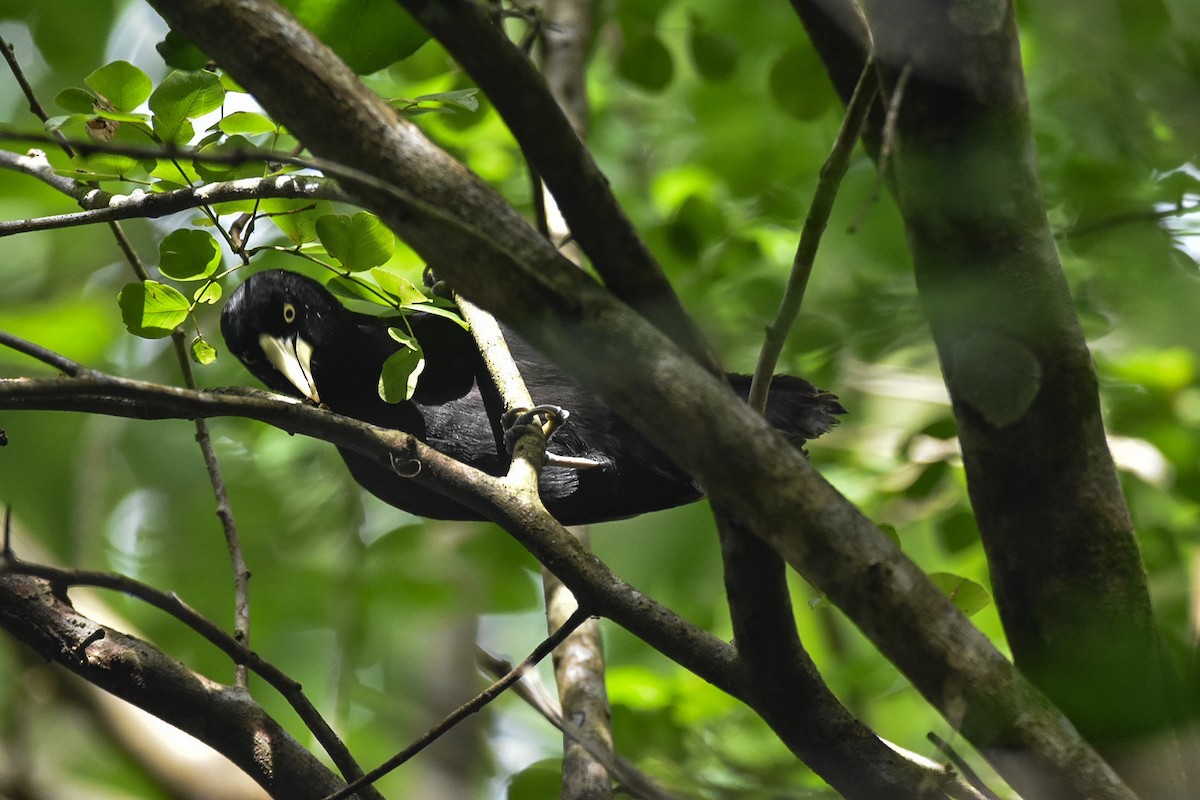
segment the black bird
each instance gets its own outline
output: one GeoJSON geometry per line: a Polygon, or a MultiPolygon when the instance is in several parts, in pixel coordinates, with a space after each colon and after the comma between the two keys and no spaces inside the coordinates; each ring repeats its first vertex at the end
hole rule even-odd
{"type": "MultiPolygon", "coordinates": [[[[470,334],[451,320],[427,313],[412,313],[406,319],[425,352],[426,364],[411,401],[389,404],[377,394],[382,363],[401,346],[388,333],[388,327],[404,327],[403,321],[351,312],[318,282],[292,272],[275,270],[253,274],[232,294],[223,311],[220,327],[229,350],[269,389],[326,405],[331,410],[372,424],[408,432],[442,452],[492,475],[504,475],[511,460],[501,419],[504,407],[470,334]]],[[[505,338],[535,403],[553,404],[569,410],[569,418],[549,437],[548,456],[587,460],[594,468],[546,465],[540,478],[540,494],[548,510],[563,524],[582,524],[622,518],[692,502],[700,498],[704,491],[653,445],[511,330],[504,328],[505,338]]],[[[356,482],[387,503],[414,514],[437,519],[481,520],[480,514],[348,450],[339,449],[356,482]]],[[[826,432],[844,410],[835,397],[798,378],[778,375],[774,380],[766,418],[799,445],[826,432]]],[[[729,375],[732,387],[745,398],[749,389],[749,376],[729,375]]]]}

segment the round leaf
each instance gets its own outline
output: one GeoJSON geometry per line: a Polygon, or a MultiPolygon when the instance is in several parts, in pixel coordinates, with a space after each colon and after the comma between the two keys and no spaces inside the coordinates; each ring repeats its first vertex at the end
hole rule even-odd
{"type": "Polygon", "coordinates": [[[212,234],[206,231],[187,229],[181,229],[173,232],[163,239],[159,247],[160,258],[159,269],[164,276],[177,280],[198,280],[213,275],[221,262],[221,252],[212,234]]]}
{"type": "Polygon", "coordinates": [[[176,70],[168,75],[149,97],[150,108],[154,115],[154,131],[167,143],[185,144],[191,135],[191,125],[184,125],[188,120],[211,112],[220,107],[224,99],[224,90],[217,75],[203,70],[190,71],[176,70]]]}
{"type": "Polygon", "coordinates": [[[118,300],[124,324],[130,333],[145,338],[160,338],[169,336],[176,327],[186,320],[190,306],[186,297],[172,287],[153,281],[129,283],[119,293],[118,300]]]}
{"type": "Polygon", "coordinates": [[[196,303],[216,304],[222,296],[222,287],[217,282],[210,282],[203,285],[195,291],[193,298],[196,303]]]}
{"type": "Polygon", "coordinates": [[[195,161],[194,166],[198,175],[206,181],[218,181],[252,177],[261,177],[264,171],[264,166],[261,160],[239,158],[237,154],[243,154],[254,150],[255,146],[242,136],[238,135],[200,147],[199,152],[209,156],[232,157],[228,163],[195,161]]]}
{"type": "Polygon", "coordinates": [[[379,286],[386,292],[398,298],[401,304],[417,304],[427,302],[428,299],[424,293],[408,279],[383,267],[371,268],[371,275],[379,286]]]}
{"type": "Polygon", "coordinates": [[[54,99],[57,106],[75,114],[93,114],[96,96],[81,87],[69,87],[59,92],[54,99]]]}
{"type": "Polygon", "coordinates": [[[317,240],[315,225],[316,220],[331,213],[332,206],[330,202],[325,200],[314,201],[306,199],[280,198],[267,198],[259,202],[259,208],[262,213],[269,216],[272,223],[294,244],[298,245],[317,240]]]}
{"type": "Polygon", "coordinates": [[[811,46],[799,46],[788,50],[781,55],[772,67],[769,78],[770,94],[778,106],[787,114],[801,120],[812,120],[819,116],[834,103],[835,98],[818,56],[811,46]]]}
{"type": "Polygon", "coordinates": [[[389,328],[389,334],[404,346],[387,358],[383,364],[378,387],[379,396],[387,403],[399,403],[409,400],[415,392],[418,379],[425,366],[423,351],[418,343],[411,336],[397,328],[389,328]]]}
{"type": "Polygon", "coordinates": [[[168,66],[175,69],[188,70],[198,70],[203,68],[209,63],[210,59],[184,36],[172,30],[167,33],[163,41],[156,44],[156,50],[168,66]]]}
{"type": "Polygon", "coordinates": [[[238,134],[251,135],[275,132],[279,127],[271,120],[260,113],[245,111],[238,111],[223,117],[219,123],[219,127],[222,132],[231,135],[238,134]]]}
{"type": "Polygon", "coordinates": [[[152,82],[142,70],[128,62],[118,60],[103,66],[91,73],[85,80],[85,84],[110,104],[116,111],[131,112],[151,96],[152,82]]]}
{"type": "Polygon", "coordinates": [[[361,75],[375,72],[410,55],[429,39],[428,33],[394,0],[281,0],[282,4],[305,26],[336,52],[351,67],[361,75]]]}
{"type": "Polygon", "coordinates": [[[967,578],[949,573],[939,572],[928,575],[931,582],[945,593],[956,607],[965,615],[970,616],[989,605],[991,601],[989,594],[983,586],[967,578]]]}
{"type": "Polygon", "coordinates": [[[390,258],[395,248],[395,238],[391,231],[375,216],[367,212],[359,211],[351,217],[343,215],[327,215],[316,220],[316,232],[327,252],[350,271],[362,271],[381,265],[390,258]]]}
{"type": "Polygon", "coordinates": [[[198,336],[193,339],[190,349],[193,360],[202,365],[207,365],[213,363],[217,357],[217,350],[202,337],[198,336]]]}

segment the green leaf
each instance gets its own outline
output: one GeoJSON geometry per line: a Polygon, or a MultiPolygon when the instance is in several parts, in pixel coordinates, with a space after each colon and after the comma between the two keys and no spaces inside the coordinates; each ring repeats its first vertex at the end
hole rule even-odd
{"type": "Polygon", "coordinates": [[[406,278],[383,267],[376,267],[371,269],[370,274],[384,291],[398,298],[400,303],[410,305],[420,304],[428,302],[426,295],[414,284],[406,278]]]}
{"type": "Polygon", "coordinates": [[[953,345],[948,363],[948,374],[953,386],[966,402],[982,414],[991,425],[1001,428],[1020,420],[1036,398],[1041,382],[1041,367],[1035,355],[1018,340],[998,334],[976,331],[953,345]]]}
{"type": "Polygon", "coordinates": [[[190,349],[193,360],[202,365],[207,365],[213,363],[217,357],[217,350],[209,343],[200,336],[196,336],[191,343],[190,349]]]}
{"type": "Polygon", "coordinates": [[[617,60],[617,73],[625,80],[649,92],[656,93],[661,92],[670,84],[674,70],[673,60],[670,52],[660,39],[653,35],[642,35],[629,41],[617,60]]]}
{"type": "Polygon", "coordinates": [[[216,304],[222,296],[222,287],[217,282],[211,282],[203,285],[195,291],[193,298],[196,303],[216,304]]]}
{"type": "Polygon", "coordinates": [[[254,135],[274,132],[279,129],[275,122],[263,115],[255,112],[239,111],[230,114],[221,119],[218,126],[221,131],[230,135],[237,134],[254,135]]]}
{"type": "Polygon", "coordinates": [[[213,235],[205,230],[181,229],[172,232],[162,240],[159,246],[160,261],[159,270],[165,276],[179,281],[198,280],[214,275],[221,262],[222,258],[220,249],[213,235]]]}
{"type": "Polygon", "coordinates": [[[706,81],[717,82],[729,78],[735,71],[741,48],[737,39],[730,35],[708,31],[703,28],[698,18],[691,16],[689,47],[692,60],[700,77],[706,81]]]}
{"type": "Polygon", "coordinates": [[[187,121],[219,109],[224,99],[224,90],[217,75],[203,70],[190,71],[176,70],[168,75],[149,97],[150,108],[154,115],[154,131],[167,143],[186,144],[192,137],[192,126],[187,121]]]}
{"type": "Polygon", "coordinates": [[[939,572],[928,575],[930,581],[947,595],[955,606],[965,615],[970,616],[989,605],[991,601],[989,594],[983,586],[967,578],[949,573],[939,572]]]}
{"type": "Polygon", "coordinates": [[[887,524],[881,524],[877,526],[881,533],[893,543],[898,549],[902,548],[900,537],[898,531],[893,525],[887,524]]]}
{"type": "Polygon", "coordinates": [[[559,796],[562,786],[562,764],[560,759],[549,759],[534,763],[516,774],[511,779],[507,788],[506,800],[542,800],[546,798],[559,796]]]}
{"type": "Polygon", "coordinates": [[[432,102],[437,102],[458,107],[464,110],[473,112],[479,109],[478,95],[480,90],[476,87],[464,89],[424,95],[414,98],[413,102],[419,103],[432,102]]]}
{"type": "Polygon", "coordinates": [[[420,303],[421,304],[407,303],[402,303],[398,309],[402,311],[412,311],[425,313],[435,315],[454,322],[466,330],[469,330],[469,325],[456,310],[448,308],[443,308],[430,302],[420,303]]]}
{"type": "Polygon", "coordinates": [[[118,298],[124,324],[130,333],[145,338],[160,338],[169,336],[176,327],[186,320],[190,306],[186,297],[172,287],[154,281],[128,283],[120,292],[118,298]]]}
{"type": "Polygon", "coordinates": [[[389,335],[404,346],[387,358],[382,367],[378,389],[379,396],[387,403],[397,403],[409,400],[415,392],[418,379],[425,366],[425,361],[422,348],[414,338],[400,328],[389,328],[389,335]]]}
{"type": "Polygon", "coordinates": [[[103,66],[91,73],[85,80],[85,84],[111,105],[116,111],[131,112],[149,98],[153,87],[151,80],[143,71],[129,62],[118,60],[103,66]]]}
{"type": "Polygon", "coordinates": [[[281,0],[281,4],[298,20],[330,47],[353,69],[361,75],[375,72],[412,54],[429,39],[429,35],[393,0],[281,0]]]}
{"type": "Polygon", "coordinates": [[[80,87],[68,87],[59,92],[54,99],[57,106],[75,114],[92,114],[95,109],[95,96],[90,92],[80,87]]]}
{"type": "Polygon", "coordinates": [[[232,159],[226,163],[193,161],[197,174],[206,181],[221,181],[252,177],[261,177],[266,169],[263,161],[255,158],[238,159],[238,154],[251,153],[257,149],[253,143],[239,135],[202,146],[198,152],[211,156],[228,156],[232,159]]]}
{"type": "Polygon", "coordinates": [[[294,244],[298,245],[317,240],[315,220],[332,213],[332,204],[325,200],[312,201],[307,199],[272,198],[262,200],[259,205],[260,212],[269,216],[272,223],[294,244]]]}
{"type": "Polygon", "coordinates": [[[166,35],[163,41],[156,44],[156,49],[163,61],[171,68],[183,70],[199,70],[205,67],[211,60],[187,38],[175,31],[171,30],[166,35]]]}
{"type": "Polygon", "coordinates": [[[974,516],[971,512],[964,510],[959,510],[942,519],[938,520],[935,524],[936,535],[942,547],[948,552],[953,554],[961,552],[979,543],[980,537],[978,526],[974,516]]]}
{"type": "Polygon", "coordinates": [[[361,210],[350,217],[343,215],[327,215],[316,220],[316,233],[327,252],[349,270],[356,271],[366,270],[380,265],[387,261],[395,250],[395,238],[391,231],[375,216],[361,210]]]}

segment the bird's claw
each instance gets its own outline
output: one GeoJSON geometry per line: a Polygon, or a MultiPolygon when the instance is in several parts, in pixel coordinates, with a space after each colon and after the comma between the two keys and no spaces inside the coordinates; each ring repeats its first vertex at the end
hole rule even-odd
{"type": "Polygon", "coordinates": [[[423,273],[423,282],[429,289],[431,295],[448,299],[453,299],[453,293],[447,282],[438,278],[432,266],[427,264],[423,273]]]}
{"type": "Polygon", "coordinates": [[[516,408],[506,411],[500,420],[504,431],[505,445],[511,455],[519,439],[527,433],[536,432],[548,439],[566,422],[570,415],[569,410],[556,405],[539,405],[528,408],[516,408]]]}

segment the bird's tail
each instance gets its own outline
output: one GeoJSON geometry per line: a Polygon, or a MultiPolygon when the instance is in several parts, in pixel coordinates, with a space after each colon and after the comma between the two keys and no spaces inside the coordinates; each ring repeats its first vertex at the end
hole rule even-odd
{"type": "MultiPolygon", "coordinates": [[[[774,426],[798,444],[814,439],[829,431],[838,421],[837,416],[847,412],[834,394],[817,388],[801,378],[784,375],[778,375],[773,378],[766,411],[766,419],[774,426]]],[[[738,394],[744,398],[748,397],[752,377],[745,375],[730,375],[729,380],[731,385],[738,394]]]]}

